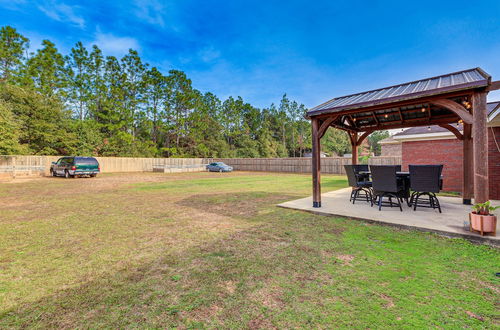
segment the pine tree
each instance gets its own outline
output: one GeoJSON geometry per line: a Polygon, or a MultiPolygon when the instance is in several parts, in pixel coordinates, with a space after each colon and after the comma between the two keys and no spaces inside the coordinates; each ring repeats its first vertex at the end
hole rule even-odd
{"type": "Polygon", "coordinates": [[[60,54],[54,44],[47,40],[43,40],[42,44],[43,48],[38,50],[33,56],[28,59],[26,67],[26,77],[30,80],[25,80],[30,87],[32,87],[43,95],[48,98],[57,97],[60,101],[65,101],[67,94],[67,87],[69,86],[68,71],[66,66],[65,59],[62,54],[60,54]]]}
{"type": "Polygon", "coordinates": [[[17,32],[13,27],[6,26],[0,28],[0,83],[4,83],[12,80],[13,76],[19,75],[22,65],[24,62],[27,49],[29,45],[28,39],[17,32]]]}
{"type": "Polygon", "coordinates": [[[90,59],[88,51],[80,41],[71,50],[70,54],[66,60],[68,66],[67,70],[69,79],[69,102],[72,106],[77,117],[82,121],[87,118],[88,112],[88,104],[91,96],[90,92],[91,86],[90,63],[90,59]]]}

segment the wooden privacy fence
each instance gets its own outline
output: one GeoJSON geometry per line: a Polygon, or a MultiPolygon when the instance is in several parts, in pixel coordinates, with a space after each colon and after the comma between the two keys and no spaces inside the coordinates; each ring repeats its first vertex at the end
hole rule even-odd
{"type": "MultiPolygon", "coordinates": [[[[120,157],[96,157],[100,164],[101,172],[107,173],[120,172],[152,172],[155,168],[174,169],[190,171],[194,168],[199,169],[203,169],[206,164],[215,161],[221,161],[232,166],[235,170],[248,171],[282,172],[303,173],[311,173],[311,158],[222,158],[218,159],[206,158],[142,158],[120,157]]],[[[9,177],[43,175],[48,175],[49,173],[51,162],[55,162],[61,156],[0,156],[0,177],[9,177]]],[[[326,157],[321,159],[321,169],[322,173],[338,174],[345,174],[343,165],[352,163],[350,158],[334,157],[326,157]]],[[[394,157],[373,157],[369,159],[369,164],[401,164],[401,157],[394,157]]]]}
{"type": "MultiPolygon", "coordinates": [[[[312,169],[312,159],[303,157],[305,158],[223,158],[213,159],[216,161],[221,161],[231,166],[236,170],[247,171],[285,172],[302,173],[311,173],[312,169]]],[[[345,174],[344,165],[349,164],[352,162],[351,158],[337,157],[323,157],[321,160],[321,172],[331,174],[345,174]]],[[[368,163],[372,165],[394,165],[401,164],[401,157],[394,157],[373,157],[369,158],[368,163]]]]}
{"type": "MultiPolygon", "coordinates": [[[[94,157],[99,161],[101,172],[105,173],[126,172],[152,172],[154,167],[175,168],[188,168],[204,166],[212,161],[212,159],[204,158],[143,158],[121,157],[94,157]]],[[[37,175],[48,175],[50,170],[51,163],[58,160],[61,156],[0,156],[0,177],[34,176],[37,175]]]]}

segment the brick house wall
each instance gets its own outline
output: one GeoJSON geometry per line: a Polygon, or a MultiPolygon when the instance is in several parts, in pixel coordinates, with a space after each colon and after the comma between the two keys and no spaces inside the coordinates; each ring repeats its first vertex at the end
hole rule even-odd
{"type": "Polygon", "coordinates": [[[396,156],[400,157],[402,154],[402,145],[401,143],[393,144],[395,143],[391,144],[381,144],[381,156],[396,156]]]}
{"type": "Polygon", "coordinates": [[[440,164],[444,164],[443,173],[443,191],[454,191],[461,192],[462,188],[463,171],[462,156],[463,158],[462,142],[457,139],[441,139],[442,140],[406,141],[402,141],[402,164],[403,170],[407,171],[409,164],[417,165],[440,164]]]}
{"type": "Polygon", "coordinates": [[[497,147],[500,146],[500,127],[488,127],[488,165],[489,185],[489,189],[490,199],[496,200],[500,200],[500,152],[497,147]]]}
{"type": "MultiPolygon", "coordinates": [[[[408,170],[408,164],[444,164],[443,173],[444,178],[443,187],[443,191],[462,191],[463,172],[462,159],[463,155],[462,148],[462,141],[455,139],[448,139],[444,140],[406,141],[402,142],[402,165],[404,170],[408,170]]],[[[500,127],[488,127],[488,162],[489,184],[489,198],[493,200],[500,200],[500,152],[497,147],[494,137],[500,147],[500,127]]]]}

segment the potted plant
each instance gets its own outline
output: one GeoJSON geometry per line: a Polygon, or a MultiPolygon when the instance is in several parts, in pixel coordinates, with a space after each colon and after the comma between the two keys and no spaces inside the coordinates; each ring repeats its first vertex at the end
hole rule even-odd
{"type": "Polygon", "coordinates": [[[485,233],[492,233],[496,236],[496,231],[497,217],[490,212],[500,208],[500,206],[493,207],[489,200],[484,203],[478,203],[473,206],[473,210],[470,214],[470,223],[471,229],[480,232],[482,236],[485,233]]]}

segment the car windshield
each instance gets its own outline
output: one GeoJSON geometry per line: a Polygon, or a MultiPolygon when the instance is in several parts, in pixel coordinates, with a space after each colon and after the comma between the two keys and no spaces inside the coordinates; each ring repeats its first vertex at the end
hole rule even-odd
{"type": "Polygon", "coordinates": [[[227,165],[222,162],[219,162],[215,164],[217,164],[217,165],[221,166],[225,166],[227,165]]]}
{"type": "Polygon", "coordinates": [[[77,164],[84,165],[95,165],[97,164],[97,160],[94,158],[77,158],[76,161],[77,164]]]}

